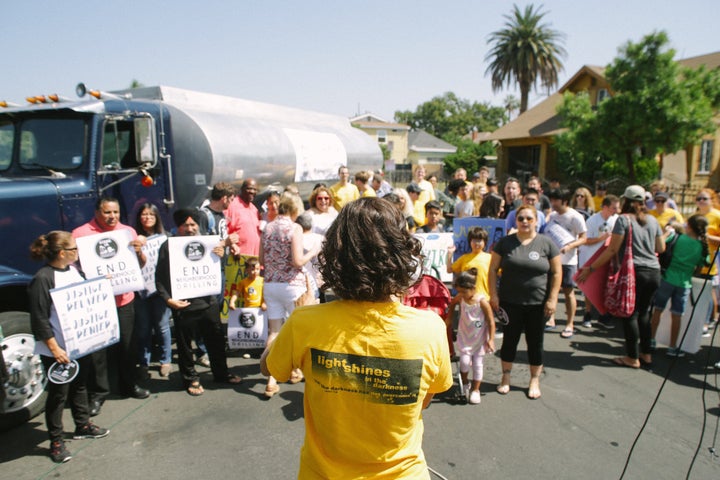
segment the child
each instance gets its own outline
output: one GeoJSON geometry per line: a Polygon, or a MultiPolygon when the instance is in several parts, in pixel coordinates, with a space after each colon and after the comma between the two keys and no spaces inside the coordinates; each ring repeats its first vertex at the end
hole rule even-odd
{"type": "Polygon", "coordinates": [[[473,227],[468,230],[467,240],[471,249],[471,252],[464,254],[453,263],[451,263],[452,257],[456,247],[453,245],[448,248],[447,255],[447,272],[457,274],[475,267],[477,280],[476,291],[487,298],[489,290],[487,281],[491,255],[484,251],[488,238],[487,232],[482,227],[473,227]]]}
{"type": "Polygon", "coordinates": [[[245,266],[246,278],[242,279],[238,285],[238,290],[234,290],[229,302],[229,308],[233,310],[237,308],[236,305],[238,298],[238,291],[242,295],[243,305],[244,308],[261,308],[264,312],[267,308],[263,296],[263,291],[264,279],[260,275],[260,266],[258,258],[252,257],[246,260],[245,266]]]}
{"type": "MultiPolygon", "coordinates": [[[[319,303],[321,297],[319,288],[322,286],[322,278],[319,272],[317,255],[303,266],[303,270],[306,276],[306,282],[308,285],[308,292],[297,306],[306,305],[319,303]]],[[[307,212],[297,217],[296,222],[303,228],[303,253],[305,254],[312,250],[319,251],[324,240],[324,236],[312,231],[312,218],[307,212]]]]}
{"type": "Polygon", "coordinates": [[[471,268],[458,276],[454,286],[458,293],[451,301],[445,320],[446,324],[450,322],[455,305],[460,304],[460,317],[458,327],[456,346],[456,351],[459,355],[461,379],[470,404],[477,404],[481,403],[480,388],[483,372],[483,357],[486,352],[492,353],[495,349],[494,341],[495,331],[494,317],[486,296],[480,294],[475,290],[477,269],[471,268]],[[472,364],[473,370],[472,387],[468,380],[468,373],[472,364]]]}
{"type": "Polygon", "coordinates": [[[425,206],[426,224],[419,229],[421,233],[440,233],[444,232],[444,228],[442,224],[442,208],[439,202],[433,200],[426,203],[425,206]]]}
{"type": "Polygon", "coordinates": [[[706,265],[708,254],[708,247],[706,238],[708,222],[702,214],[695,214],[687,220],[687,233],[683,235],[677,232],[670,226],[666,227],[666,240],[672,235],[679,235],[672,252],[672,258],[667,269],[662,275],[661,283],[655,295],[651,320],[652,336],[651,342],[654,346],[656,333],[660,322],[660,317],[670,299],[671,301],[671,324],[670,347],[667,351],[668,356],[683,357],[684,353],[676,346],[679,332],[681,319],[692,287],[691,279],[695,269],[706,265]]]}

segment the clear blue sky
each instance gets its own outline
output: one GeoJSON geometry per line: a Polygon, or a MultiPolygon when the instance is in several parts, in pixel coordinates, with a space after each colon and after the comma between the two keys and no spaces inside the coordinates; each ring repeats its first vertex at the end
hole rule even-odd
{"type": "MultiPolygon", "coordinates": [[[[511,13],[512,1],[339,0],[253,1],[152,1],[66,0],[59,2],[29,0],[3,1],[0,37],[3,46],[0,99],[23,104],[25,96],[56,93],[74,97],[74,86],[81,81],[93,88],[110,90],[127,87],[134,78],[146,85],[162,84],[349,116],[369,111],[391,120],[395,110],[415,109],[417,105],[449,90],[463,98],[500,105],[507,94],[519,96],[514,89],[492,93],[485,71],[488,34],[503,27],[503,15],[511,13]]],[[[717,24],[718,0],[605,0],[601,2],[570,0],[545,0],[546,22],[566,35],[565,47],[568,52],[560,78],[561,85],[583,65],[608,65],[617,54],[618,47],[653,31],[664,29],[680,59],[720,50],[717,24]]],[[[531,105],[542,99],[543,93],[531,93],[531,105]]],[[[521,8],[530,2],[516,2],[521,8]]]]}

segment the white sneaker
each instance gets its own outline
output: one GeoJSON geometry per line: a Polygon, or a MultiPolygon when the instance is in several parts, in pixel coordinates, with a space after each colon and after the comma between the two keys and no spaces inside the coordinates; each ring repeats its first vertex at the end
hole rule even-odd
{"type": "Polygon", "coordinates": [[[481,402],[481,396],[479,391],[471,391],[468,398],[468,403],[471,404],[480,404],[481,402]]]}

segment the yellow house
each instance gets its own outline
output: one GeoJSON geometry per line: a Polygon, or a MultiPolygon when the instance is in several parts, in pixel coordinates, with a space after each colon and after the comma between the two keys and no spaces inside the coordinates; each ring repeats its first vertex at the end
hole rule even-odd
{"type": "Polygon", "coordinates": [[[351,124],[375,138],[380,145],[384,145],[390,153],[390,157],[385,163],[386,170],[394,170],[396,165],[400,165],[408,163],[409,150],[408,149],[408,135],[410,131],[410,126],[403,124],[389,122],[371,113],[367,113],[350,119],[351,124]]]}
{"type": "MultiPolygon", "coordinates": [[[[523,180],[534,173],[543,178],[552,177],[559,174],[556,161],[557,153],[554,147],[554,137],[561,132],[559,115],[556,110],[565,92],[588,92],[591,102],[595,105],[612,95],[611,87],[604,76],[604,67],[584,66],[556,92],[512,121],[492,133],[487,139],[499,142],[497,176],[514,176],[523,180]]],[[[713,134],[706,136],[700,145],[689,146],[686,150],[660,158],[661,176],[670,185],[690,184],[696,187],[708,185],[715,187],[720,186],[720,130],[713,134]]],[[[693,69],[703,64],[712,69],[720,67],[720,52],[677,61],[682,65],[693,69]]],[[[720,115],[716,120],[720,128],[720,115]]]]}

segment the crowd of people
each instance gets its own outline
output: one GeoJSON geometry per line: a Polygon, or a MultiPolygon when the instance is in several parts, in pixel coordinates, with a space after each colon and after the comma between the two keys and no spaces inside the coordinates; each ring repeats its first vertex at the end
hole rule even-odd
{"type": "Polygon", "coordinates": [[[150,236],[218,235],[220,241],[212,250],[216,257],[243,256],[246,276],[233,292],[189,298],[173,297],[168,242],[158,248],[155,289],[116,295],[121,342],[77,360],[81,373],[67,385],[49,384],[46,417],[53,461],[64,462],[72,458],[62,440],[62,406],[69,400],[76,428],[75,438],[101,438],[110,432],[92,423],[110,392],[108,366],[116,367],[121,395],[144,399],[151,393],[143,386],[155,354],[160,377],[172,374],[170,318],[175,326],[177,365],[184,390],[193,397],[205,393],[196,366],[210,367],[214,381],[234,385],[243,380],[227,368],[225,328],[220,318],[220,306],[262,308],[268,321],[267,346],[261,360],[261,370],[269,378],[263,394],[270,399],[281,389],[279,383],[314,379],[305,385],[307,435],[301,468],[331,473],[352,464],[361,472],[379,451],[361,451],[333,437],[333,421],[377,442],[376,449],[391,448],[401,437],[414,445],[397,451],[421,465],[419,413],[433,395],[451,387],[450,351],[457,353],[463,388],[470,404],[479,404],[484,354],[495,350],[497,312],[506,316],[500,352],[503,373],[496,390],[503,396],[511,391],[511,374],[521,336],[525,334],[530,368],[527,398],[539,399],[544,335],[557,329],[555,314],[560,292],[564,294],[566,317],[560,336],[568,339],[579,332],[575,325],[577,286],[624,251],[626,240],[633,251],[636,306],[627,318],[613,318],[586,299],[582,327],[624,325],[626,352],[612,361],[631,369],[651,364],[661,314],[669,302],[672,322],[668,355],[683,356],[678,337],[694,274],[712,281],[712,302],[705,319],[705,331],[716,324],[719,285],[715,257],[720,241],[720,204],[714,190],[703,189],[697,194],[697,212],[685,220],[660,182],[647,191],[638,185],[628,186],[620,197],[607,193],[605,184],[597,183],[594,196],[588,188],[566,189],[555,180],[546,193],[538,176],[525,183],[510,177],[502,185],[483,167],[468,180],[466,171],[459,169],[445,191],[438,189],[438,178],[418,165],[408,186],[393,189],[380,172],[355,172],[342,165],[336,184],[317,184],[305,202],[293,186],[260,194],[255,179],[245,179],[237,192],[233,184],[217,183],[204,204],[175,210],[172,229],[164,226],[157,206],[145,203],[137,208],[134,228],[120,223],[120,203],[111,197],[99,200],[93,219],[71,232],[48,232],[31,246],[33,257],[46,262],[30,284],[32,330],[45,368],[70,361],[58,330],[49,290],[82,279],[75,238],[119,229],[131,231],[131,246],[141,266],[147,261],[143,248],[150,236]],[[442,323],[436,316],[401,307],[398,300],[419,277],[422,267],[418,242],[411,234],[451,231],[454,218],[475,217],[504,220],[506,235],[490,242],[486,229],[471,227],[466,238],[470,251],[453,261],[454,246],[448,250],[447,271],[454,274],[455,295],[442,323]],[[327,393],[358,392],[360,379],[371,384],[373,412],[390,431],[406,433],[378,436],[342,414],[362,400],[352,397],[341,407],[327,405],[327,393]],[[445,327],[452,327],[456,305],[459,309],[456,345],[447,345],[445,327]],[[386,407],[390,404],[409,405],[398,417],[386,407]],[[341,300],[325,303],[327,289],[341,300]],[[675,252],[663,261],[666,244],[675,252]],[[399,347],[404,341],[416,346],[411,351],[399,347]],[[295,309],[313,304],[327,304],[309,309],[295,309]]]}

